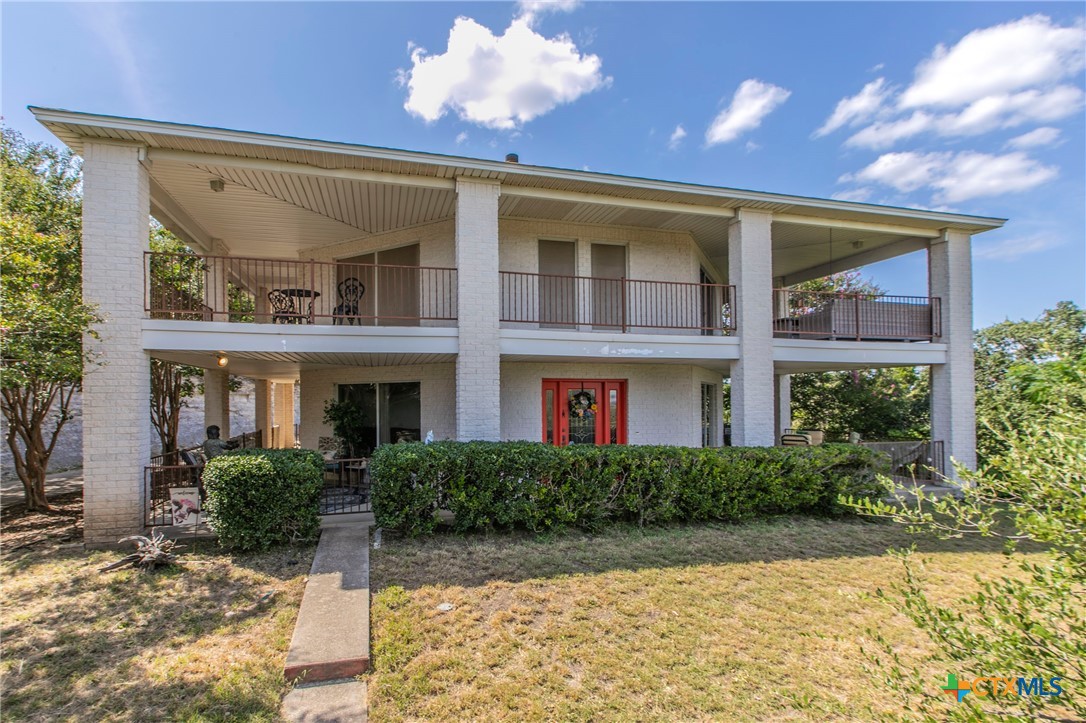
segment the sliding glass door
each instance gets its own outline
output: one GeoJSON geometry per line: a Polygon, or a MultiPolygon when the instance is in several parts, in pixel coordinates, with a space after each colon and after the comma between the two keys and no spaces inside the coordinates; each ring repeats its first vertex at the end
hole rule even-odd
{"type": "Polygon", "coordinates": [[[421,441],[421,419],[420,382],[401,382],[396,383],[350,384],[338,386],[339,401],[352,401],[357,407],[358,421],[354,426],[359,437],[351,441],[354,455],[369,456],[378,444],[421,441]]]}

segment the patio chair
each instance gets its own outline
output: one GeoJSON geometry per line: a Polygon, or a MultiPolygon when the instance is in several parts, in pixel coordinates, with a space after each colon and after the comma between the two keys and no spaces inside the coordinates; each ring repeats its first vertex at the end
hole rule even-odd
{"type": "Polygon", "coordinates": [[[365,292],[365,285],[358,279],[353,276],[338,283],[337,292],[341,302],[333,311],[333,325],[339,325],[345,322],[350,325],[355,325],[359,320],[359,303],[365,292]]]}
{"type": "Polygon", "coordinates": [[[293,324],[301,322],[301,318],[295,305],[293,298],[284,293],[278,289],[274,289],[267,294],[273,313],[273,323],[293,324]]]}

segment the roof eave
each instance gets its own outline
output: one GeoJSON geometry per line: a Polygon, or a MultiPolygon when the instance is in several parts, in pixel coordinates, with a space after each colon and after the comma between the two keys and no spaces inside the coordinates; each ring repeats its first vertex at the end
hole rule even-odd
{"type": "Polygon", "coordinates": [[[428,164],[497,174],[501,176],[517,175],[666,192],[712,196],[730,200],[783,204],[826,211],[859,212],[881,216],[946,224],[955,227],[967,227],[979,232],[1002,227],[1007,219],[960,214],[746,190],[532,165],[463,157],[236,130],[88,113],[30,106],[29,110],[39,122],[60,138],[53,125],[95,126],[136,133],[157,133],[197,139],[315,151],[401,162],[428,164]]]}

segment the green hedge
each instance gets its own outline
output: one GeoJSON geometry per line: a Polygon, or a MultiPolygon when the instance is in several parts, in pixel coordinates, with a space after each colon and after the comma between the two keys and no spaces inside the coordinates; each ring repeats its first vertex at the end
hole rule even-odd
{"type": "Polygon", "coordinates": [[[323,477],[323,459],[316,451],[288,449],[244,449],[232,451],[210,460],[204,470],[203,479],[207,494],[205,506],[208,522],[215,531],[222,545],[239,550],[262,550],[279,543],[313,540],[319,531],[319,508],[323,477]]]}
{"type": "Polygon", "coordinates": [[[864,497],[880,494],[875,472],[884,471],[884,456],[859,446],[830,444],[814,447],[701,449],[665,446],[556,446],[527,442],[442,442],[384,445],[375,451],[370,464],[376,525],[414,535],[432,533],[437,523],[435,512],[441,508],[454,513],[454,528],[461,531],[520,528],[536,531],[570,526],[593,530],[610,521],[630,521],[641,525],[679,521],[738,520],[783,513],[841,514],[847,511],[836,502],[841,494],[864,497]]]}

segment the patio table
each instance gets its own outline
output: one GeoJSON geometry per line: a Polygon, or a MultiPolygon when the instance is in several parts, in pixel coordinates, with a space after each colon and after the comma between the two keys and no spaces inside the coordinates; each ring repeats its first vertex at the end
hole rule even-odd
{"type": "Polygon", "coordinates": [[[286,313],[276,317],[276,323],[309,323],[313,312],[313,301],[322,294],[317,291],[305,288],[285,288],[273,290],[286,296],[290,300],[291,308],[286,313]],[[304,299],[310,299],[305,312],[302,311],[301,304],[304,299]]]}

